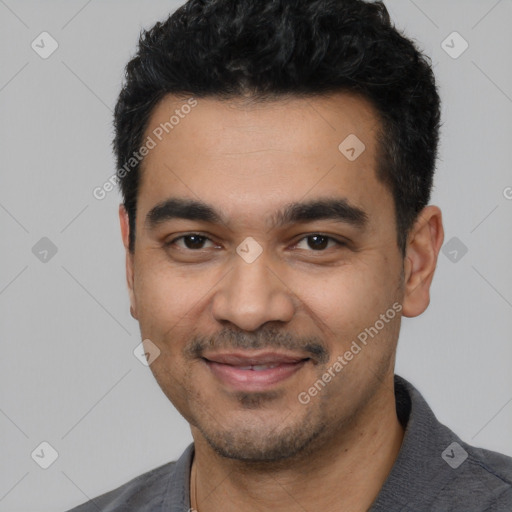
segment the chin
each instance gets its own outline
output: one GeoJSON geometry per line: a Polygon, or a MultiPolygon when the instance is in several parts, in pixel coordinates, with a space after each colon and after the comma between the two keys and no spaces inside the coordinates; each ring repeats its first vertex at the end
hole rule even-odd
{"type": "Polygon", "coordinates": [[[255,421],[250,425],[246,424],[215,431],[211,426],[211,422],[207,428],[196,424],[199,430],[214,451],[222,457],[234,460],[256,463],[273,463],[299,457],[309,450],[314,441],[325,431],[324,422],[314,422],[310,416],[306,416],[298,423],[282,426],[284,422],[281,418],[275,426],[261,420],[255,421]]]}

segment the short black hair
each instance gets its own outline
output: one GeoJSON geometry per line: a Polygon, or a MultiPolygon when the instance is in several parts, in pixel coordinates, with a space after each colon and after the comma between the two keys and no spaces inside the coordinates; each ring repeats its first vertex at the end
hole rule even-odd
{"type": "Polygon", "coordinates": [[[354,92],[370,102],[378,114],[381,130],[378,138],[377,177],[389,187],[394,199],[398,245],[404,255],[408,234],[419,212],[429,203],[437,154],[440,120],[440,101],[430,60],[418,50],[415,44],[395,28],[383,3],[358,0],[189,0],[164,21],[141,33],[137,54],[126,66],[125,82],[116,105],[114,117],[115,135],[113,144],[117,159],[119,182],[130,225],[129,247],[132,252],[135,246],[135,223],[141,164],[136,160],[127,172],[126,163],[141,146],[150,116],[160,100],[167,94],[224,99],[249,98],[256,102],[288,96],[312,97],[339,92],[354,92]]]}

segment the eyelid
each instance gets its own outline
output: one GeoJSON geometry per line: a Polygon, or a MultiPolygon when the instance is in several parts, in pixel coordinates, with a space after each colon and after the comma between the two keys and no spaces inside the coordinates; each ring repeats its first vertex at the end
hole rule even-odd
{"type": "MultiPolygon", "coordinates": [[[[303,236],[294,244],[294,248],[301,242],[312,236],[320,236],[326,238],[330,241],[334,242],[337,246],[342,247],[348,245],[347,241],[335,237],[321,232],[312,232],[303,236]]],[[[308,249],[308,252],[316,252],[318,253],[325,252],[328,248],[321,250],[308,249]]]]}
{"type": "MultiPolygon", "coordinates": [[[[184,233],[176,237],[167,242],[164,242],[164,246],[166,247],[174,245],[178,241],[190,236],[196,236],[206,239],[204,240],[210,242],[216,246],[219,245],[215,242],[208,236],[199,232],[187,232],[189,233],[184,233]]],[[[200,249],[189,249],[185,247],[178,246],[179,248],[184,250],[194,252],[192,251],[198,252],[205,249],[204,247],[200,249]]]]}

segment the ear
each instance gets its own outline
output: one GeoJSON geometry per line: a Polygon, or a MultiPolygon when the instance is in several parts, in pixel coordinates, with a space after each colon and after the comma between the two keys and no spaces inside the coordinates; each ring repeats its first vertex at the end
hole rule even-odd
{"type": "Polygon", "coordinates": [[[126,256],[126,276],[130,301],[130,311],[133,318],[138,319],[134,289],[134,268],[133,255],[129,249],[129,234],[130,230],[128,214],[123,204],[120,204],[119,209],[119,215],[121,234],[126,256]]]}
{"type": "Polygon", "coordinates": [[[437,207],[431,205],[424,208],[420,213],[409,235],[406,250],[404,265],[404,286],[403,315],[407,317],[414,317],[419,315],[427,309],[430,301],[430,288],[437,262],[438,255],[444,239],[444,233],[441,210],[437,207]]]}

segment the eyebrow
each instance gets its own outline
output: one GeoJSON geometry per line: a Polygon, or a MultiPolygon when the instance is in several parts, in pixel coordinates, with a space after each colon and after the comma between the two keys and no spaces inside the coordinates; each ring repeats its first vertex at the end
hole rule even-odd
{"type": "Polygon", "coordinates": [[[359,228],[364,228],[368,222],[368,216],[364,210],[351,204],[344,198],[336,199],[322,199],[305,202],[298,202],[289,204],[272,216],[270,222],[272,228],[294,223],[302,223],[320,220],[330,220],[349,224],[359,228]]]}
{"type": "MultiPolygon", "coordinates": [[[[335,199],[321,199],[304,202],[296,202],[286,205],[280,210],[273,214],[269,219],[270,229],[296,223],[303,223],[320,220],[330,220],[345,223],[362,229],[368,224],[368,215],[364,210],[351,204],[343,198],[335,199]]],[[[175,219],[181,219],[228,225],[227,220],[211,206],[201,201],[178,198],[170,198],[155,205],[146,216],[145,225],[150,230],[167,221],[175,219]]]]}

